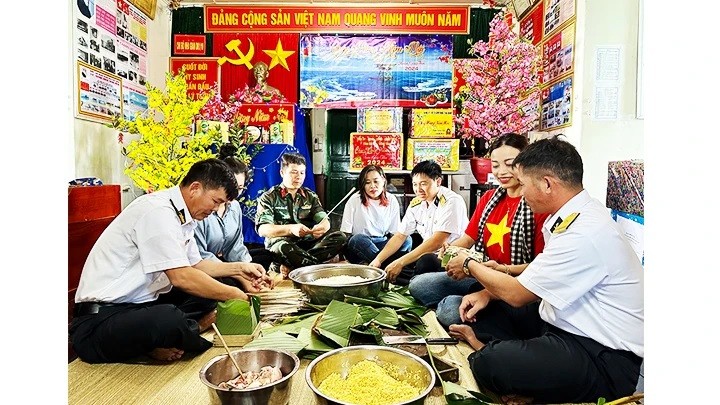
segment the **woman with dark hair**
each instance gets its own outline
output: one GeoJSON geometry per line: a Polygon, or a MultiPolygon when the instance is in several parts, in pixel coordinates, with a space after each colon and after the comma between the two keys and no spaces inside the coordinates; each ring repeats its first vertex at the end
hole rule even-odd
{"type": "MultiPolygon", "coordinates": [[[[521,196],[521,187],[512,169],[513,160],[528,144],[527,137],[514,133],[506,133],[495,139],[488,150],[491,161],[493,174],[501,185],[493,192],[486,192],[481,198],[464,234],[451,245],[466,248],[473,248],[483,254],[486,266],[505,273],[515,275],[520,274],[531,260],[543,250],[544,242],[541,226],[549,214],[534,214],[521,196]]],[[[416,276],[410,280],[409,291],[413,297],[426,306],[437,306],[436,313],[439,322],[446,327],[452,324],[461,323],[458,309],[464,295],[483,289],[474,278],[459,276],[455,280],[442,268],[440,258],[446,249],[441,249],[439,255],[425,255],[420,258],[416,267],[416,276]]]]}
{"type": "MultiPolygon", "coordinates": [[[[387,193],[387,181],[382,168],[374,165],[368,165],[363,168],[359,175],[356,188],[360,191],[348,199],[345,206],[340,230],[348,234],[349,238],[345,252],[346,259],[355,264],[367,264],[373,261],[399,227],[400,221],[399,204],[396,197],[387,193]]],[[[409,236],[400,248],[402,254],[409,252],[412,247],[412,240],[409,236]]]]}
{"type": "Polygon", "coordinates": [[[237,149],[234,145],[228,143],[221,146],[217,157],[227,164],[235,175],[238,185],[239,195],[231,199],[225,204],[221,204],[216,212],[214,212],[205,219],[199,222],[195,230],[195,237],[202,259],[227,262],[250,262],[257,263],[268,269],[272,260],[272,253],[266,249],[262,248],[250,250],[244,244],[242,225],[242,208],[238,199],[246,188],[245,184],[249,179],[249,170],[246,164],[235,157],[237,149]]]}

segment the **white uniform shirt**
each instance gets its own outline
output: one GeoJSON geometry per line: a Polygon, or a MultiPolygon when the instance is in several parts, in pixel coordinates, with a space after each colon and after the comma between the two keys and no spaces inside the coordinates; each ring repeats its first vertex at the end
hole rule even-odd
{"type": "Polygon", "coordinates": [[[435,200],[429,203],[417,197],[411,201],[402,220],[398,231],[404,235],[411,235],[416,230],[425,241],[435,232],[446,232],[451,234],[446,243],[451,243],[463,234],[468,224],[467,209],[464,200],[461,196],[444,186],[440,186],[435,200]]]}
{"type": "Polygon", "coordinates": [[[388,192],[387,195],[389,204],[386,206],[381,206],[379,200],[368,199],[368,206],[364,206],[361,201],[360,194],[356,193],[348,199],[344,209],[340,231],[352,234],[362,234],[374,237],[382,237],[389,233],[396,233],[400,223],[399,204],[396,197],[388,192]]]}
{"type": "Polygon", "coordinates": [[[164,270],[197,264],[201,259],[194,236],[195,222],[191,217],[178,187],[174,187],[139,197],[126,207],[110,224],[98,239],[89,254],[82,272],[74,302],[97,301],[119,303],[141,303],[156,300],[159,294],[169,291],[172,286],[164,270]]]}
{"type": "Polygon", "coordinates": [[[526,288],[542,299],[539,310],[541,319],[565,331],[592,339],[609,348],[631,351],[640,357],[644,356],[644,338],[643,269],[634,251],[610,216],[607,209],[598,200],[591,198],[587,191],[582,191],[565,204],[557,213],[549,217],[543,226],[545,241],[544,251],[535,258],[517,279],[526,288]],[[552,232],[553,225],[561,222],[573,213],[580,213],[564,232],[552,232]]]}

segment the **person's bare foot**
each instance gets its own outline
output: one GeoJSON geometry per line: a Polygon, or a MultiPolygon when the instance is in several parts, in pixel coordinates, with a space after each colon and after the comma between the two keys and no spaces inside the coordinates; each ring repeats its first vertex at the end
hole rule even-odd
{"type": "Polygon", "coordinates": [[[209,329],[214,322],[215,324],[217,314],[217,310],[212,310],[206,314],[198,320],[199,329],[200,333],[201,333],[209,329]]]}
{"type": "Polygon", "coordinates": [[[157,348],[148,353],[150,357],[156,360],[169,362],[179,360],[185,352],[179,349],[173,348],[157,348]]]}
{"type": "Polygon", "coordinates": [[[480,350],[485,344],[478,340],[473,330],[469,325],[459,324],[454,324],[449,326],[448,334],[451,336],[466,342],[475,350],[480,350]]]}
{"type": "Polygon", "coordinates": [[[508,395],[506,396],[502,396],[502,399],[506,405],[520,405],[529,404],[533,402],[533,398],[529,397],[525,397],[517,395],[508,395]]]}

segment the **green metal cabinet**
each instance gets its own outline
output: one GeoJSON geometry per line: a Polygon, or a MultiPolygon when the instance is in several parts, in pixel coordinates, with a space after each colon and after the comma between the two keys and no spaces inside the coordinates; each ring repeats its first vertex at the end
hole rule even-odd
{"type": "MultiPolygon", "coordinates": [[[[355,132],[357,128],[357,109],[329,109],[326,118],[327,159],[324,174],[327,178],[325,190],[325,209],[330,211],[356,184],[357,174],[349,173],[350,151],[349,146],[350,133],[355,132]]],[[[331,228],[339,229],[344,207],[344,203],[331,214],[331,228]]]]}

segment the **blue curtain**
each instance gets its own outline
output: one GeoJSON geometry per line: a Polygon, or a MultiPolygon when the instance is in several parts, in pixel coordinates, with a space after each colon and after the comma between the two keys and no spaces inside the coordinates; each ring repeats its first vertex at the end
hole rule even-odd
{"type": "MultiPolygon", "coordinates": [[[[307,164],[306,177],[303,185],[311,190],[316,191],[313,173],[313,166],[307,143],[306,125],[305,118],[300,108],[295,105],[295,136],[293,145],[283,144],[252,144],[248,146],[248,152],[252,153],[260,147],[260,152],[254,156],[250,163],[252,175],[245,194],[246,198],[255,201],[259,196],[270,188],[281,183],[282,179],[280,173],[281,156],[285,153],[299,153],[305,157],[307,164]]],[[[256,211],[256,206],[249,207],[243,206],[243,237],[245,243],[251,243],[264,244],[264,239],[257,234],[254,223],[256,211]]]]}

